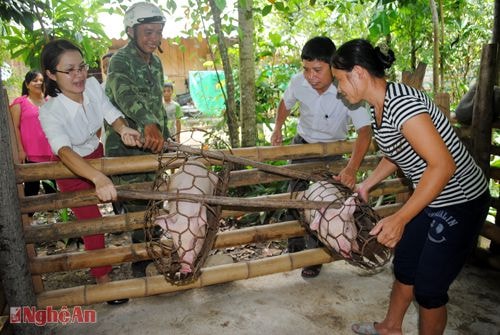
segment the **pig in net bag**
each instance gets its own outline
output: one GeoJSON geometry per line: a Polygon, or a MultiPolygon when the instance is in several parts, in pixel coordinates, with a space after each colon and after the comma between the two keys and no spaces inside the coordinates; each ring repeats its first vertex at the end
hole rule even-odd
{"type": "Polygon", "coordinates": [[[163,274],[165,278],[170,284],[183,285],[193,282],[199,277],[201,268],[212,249],[215,238],[218,231],[221,211],[221,206],[212,206],[202,201],[183,198],[183,194],[203,196],[226,195],[230,168],[228,164],[224,164],[217,174],[213,172],[209,160],[203,157],[191,155],[178,151],[174,158],[166,159],[160,155],[158,172],[153,185],[153,190],[176,195],[176,198],[165,201],[150,201],[145,217],[146,247],[148,253],[154,262],[159,273],[163,274]],[[154,232],[161,228],[160,236],[154,232]]]}
{"type": "Polygon", "coordinates": [[[381,218],[370,205],[360,200],[356,194],[342,184],[328,177],[328,180],[317,181],[309,185],[306,191],[295,193],[296,198],[308,201],[318,201],[325,202],[325,206],[318,209],[303,209],[299,211],[301,218],[301,223],[310,234],[315,236],[334,254],[339,255],[352,264],[367,270],[373,270],[386,264],[392,256],[392,250],[378,243],[376,236],[371,236],[369,232],[381,218]]]}

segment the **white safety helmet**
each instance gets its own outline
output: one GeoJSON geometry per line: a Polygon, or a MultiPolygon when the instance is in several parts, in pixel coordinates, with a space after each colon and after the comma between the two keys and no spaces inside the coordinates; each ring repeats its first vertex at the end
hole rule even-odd
{"type": "Polygon", "coordinates": [[[135,25],[149,23],[165,23],[166,21],[165,17],[162,12],[160,8],[153,4],[148,2],[138,2],[129,7],[126,11],[124,15],[124,22],[125,30],[126,32],[128,27],[134,27],[135,25]]]}

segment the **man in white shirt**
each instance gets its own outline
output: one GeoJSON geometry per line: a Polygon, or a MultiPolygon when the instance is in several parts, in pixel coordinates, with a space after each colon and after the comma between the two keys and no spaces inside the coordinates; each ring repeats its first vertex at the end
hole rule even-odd
{"type": "MultiPolygon", "coordinates": [[[[336,179],[352,189],[356,182],[356,174],[369,147],[371,140],[371,116],[365,108],[357,106],[348,106],[339,96],[335,87],[330,67],[330,60],[335,51],[335,45],[329,38],[317,36],[307,41],[302,50],[301,55],[303,70],[292,78],[280,102],[277,113],[274,130],[271,137],[272,146],[282,145],[282,127],[292,108],[298,102],[300,113],[297,128],[297,133],[293,140],[292,144],[300,144],[346,140],[351,119],[358,134],[348,163],[339,173],[336,179]]],[[[289,239],[289,252],[301,251],[304,247],[304,239],[301,237],[289,239]]],[[[315,277],[320,273],[321,265],[303,268],[302,277],[315,277]]],[[[289,191],[298,191],[306,189],[308,184],[303,182],[291,181],[289,187],[289,191]]],[[[319,242],[311,236],[306,236],[305,248],[316,248],[319,242]]],[[[289,211],[297,220],[298,218],[296,211],[289,211]]],[[[311,160],[294,160],[292,163],[309,161],[311,160]]],[[[328,159],[340,159],[337,155],[328,159]]]]}

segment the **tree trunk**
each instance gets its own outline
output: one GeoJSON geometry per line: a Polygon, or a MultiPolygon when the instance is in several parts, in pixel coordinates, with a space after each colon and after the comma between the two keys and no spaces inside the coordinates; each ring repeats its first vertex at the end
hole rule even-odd
{"type": "Polygon", "coordinates": [[[239,52],[240,62],[240,111],[242,147],[249,147],[256,146],[257,140],[256,112],[255,107],[255,67],[254,44],[254,39],[253,4],[253,0],[247,0],[245,1],[239,1],[238,10],[239,25],[240,31],[239,38],[240,54],[239,52]]]}
{"type": "Polygon", "coordinates": [[[473,143],[473,155],[477,163],[482,169],[488,179],[490,176],[490,161],[492,130],[492,125],[494,117],[493,104],[493,97],[495,78],[494,72],[497,67],[497,60],[496,62],[498,48],[498,44],[485,44],[483,48],[480,65],[477,89],[474,96],[472,126],[473,131],[472,135],[473,143]]]}
{"type": "Polygon", "coordinates": [[[434,50],[433,65],[433,94],[435,97],[440,90],[439,83],[439,65],[440,61],[439,48],[439,21],[436,3],[435,0],[430,0],[430,5],[432,14],[433,28],[433,44],[434,50]]]}
{"type": "MultiPolygon", "coordinates": [[[[444,26],[444,19],[443,4],[443,0],[438,0],[439,4],[440,32],[440,47],[443,48],[444,46],[444,33],[445,35],[444,26]]],[[[440,87],[442,92],[444,88],[444,72],[445,74],[444,66],[444,62],[442,57],[440,56],[439,62],[440,68],[440,87]]]]}
{"type": "MultiPolygon", "coordinates": [[[[36,306],[36,298],[29,270],[27,253],[23,233],[20,206],[15,178],[14,166],[11,149],[15,144],[11,142],[9,126],[7,97],[0,79],[0,129],[0,154],[1,158],[0,163],[0,205],[0,277],[7,302],[10,307],[36,306]]],[[[43,328],[32,323],[20,322],[11,324],[16,334],[42,334],[43,328]]]]}
{"type": "Polygon", "coordinates": [[[227,93],[226,94],[226,115],[228,126],[230,140],[232,148],[239,147],[239,139],[238,122],[236,112],[235,94],[234,79],[232,74],[232,70],[229,59],[227,47],[222,29],[221,18],[221,10],[218,8],[215,0],[209,0],[209,4],[214,22],[214,28],[218,38],[218,46],[222,61],[226,84],[227,93]]]}

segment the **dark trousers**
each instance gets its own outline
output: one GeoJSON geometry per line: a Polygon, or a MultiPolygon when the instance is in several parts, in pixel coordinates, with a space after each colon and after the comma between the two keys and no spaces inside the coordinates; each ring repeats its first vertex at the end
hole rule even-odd
{"type": "MultiPolygon", "coordinates": [[[[297,252],[306,249],[312,249],[323,245],[314,235],[307,234],[303,237],[294,237],[288,239],[288,252],[297,252]]],[[[297,192],[306,190],[309,186],[309,181],[301,180],[290,180],[288,187],[288,192],[297,192]]],[[[341,155],[336,155],[336,156],[317,158],[294,159],[290,161],[290,164],[322,161],[330,161],[340,159],[341,155]]],[[[288,209],[287,212],[286,220],[300,220],[300,215],[297,209],[288,209]]],[[[292,139],[292,144],[309,144],[298,134],[292,139]]]]}

